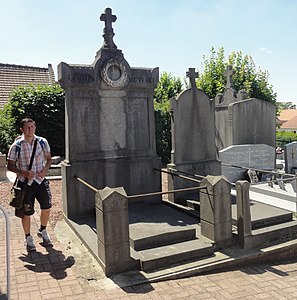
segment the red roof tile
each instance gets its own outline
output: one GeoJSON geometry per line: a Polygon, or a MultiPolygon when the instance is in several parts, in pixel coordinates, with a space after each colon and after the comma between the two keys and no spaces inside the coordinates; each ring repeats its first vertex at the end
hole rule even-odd
{"type": "Polygon", "coordinates": [[[48,64],[48,68],[44,68],[29,66],[25,66],[9,64],[0,64],[0,110],[8,102],[10,94],[15,87],[22,85],[26,85],[31,83],[36,84],[51,84],[55,83],[55,78],[53,69],[51,64],[48,64]]]}
{"type": "Polygon", "coordinates": [[[297,116],[294,117],[283,124],[282,125],[280,128],[283,129],[289,129],[296,130],[297,128],[297,116]]]}
{"type": "Polygon", "coordinates": [[[297,116],[297,109],[286,109],[281,111],[279,116],[279,120],[283,121],[287,121],[291,119],[296,116],[297,116]]]}

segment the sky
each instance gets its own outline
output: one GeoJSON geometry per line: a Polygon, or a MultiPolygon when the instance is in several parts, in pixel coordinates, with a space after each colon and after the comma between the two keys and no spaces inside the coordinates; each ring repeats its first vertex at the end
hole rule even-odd
{"type": "Polygon", "coordinates": [[[226,57],[233,51],[251,55],[256,65],[256,69],[266,70],[269,74],[269,81],[277,95],[277,101],[297,103],[297,94],[295,90],[297,83],[296,71],[297,67],[297,0],[129,0],[0,0],[1,17],[0,22],[1,34],[0,63],[45,67],[50,63],[53,67],[57,79],[58,75],[57,67],[60,62],[71,64],[91,64],[94,60],[96,53],[102,46],[104,22],[99,20],[100,16],[108,6],[118,18],[113,24],[114,41],[118,48],[122,50],[125,58],[131,67],[160,68],[160,74],[167,72],[176,77],[184,78],[188,68],[195,68],[201,72],[203,71],[203,56],[209,57],[211,48],[224,48],[226,57]]]}

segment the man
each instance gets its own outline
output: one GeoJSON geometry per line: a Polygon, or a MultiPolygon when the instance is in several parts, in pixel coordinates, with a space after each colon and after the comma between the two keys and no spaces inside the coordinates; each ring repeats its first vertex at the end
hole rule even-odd
{"type": "Polygon", "coordinates": [[[44,244],[51,244],[51,240],[46,229],[50,214],[51,202],[51,194],[48,181],[45,176],[51,164],[51,156],[49,144],[46,139],[35,135],[36,128],[35,121],[29,118],[26,118],[21,121],[20,129],[23,134],[10,147],[7,158],[7,169],[17,174],[18,180],[18,187],[24,188],[26,179],[28,179],[26,193],[24,201],[24,207],[16,210],[14,214],[22,219],[22,224],[25,235],[25,245],[28,252],[37,250],[30,232],[31,217],[34,213],[34,203],[36,198],[39,203],[41,210],[40,221],[41,225],[37,233],[38,237],[42,237],[44,244]],[[28,169],[34,145],[35,139],[37,139],[36,150],[33,161],[31,170],[28,169]]]}

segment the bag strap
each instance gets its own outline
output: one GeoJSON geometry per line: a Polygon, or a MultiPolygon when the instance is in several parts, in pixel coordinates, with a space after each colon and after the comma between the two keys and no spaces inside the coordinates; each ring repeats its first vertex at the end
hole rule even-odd
{"type": "MultiPolygon", "coordinates": [[[[37,137],[35,140],[33,149],[32,154],[31,156],[29,165],[28,170],[31,170],[35,154],[37,145],[37,137]]],[[[18,178],[17,176],[13,185],[14,186],[16,185],[18,178]]],[[[28,179],[29,178],[25,178],[25,183],[27,186],[28,179]]]]}
{"type": "Polygon", "coordinates": [[[31,170],[35,154],[36,150],[37,142],[37,138],[36,138],[34,143],[34,147],[32,153],[29,166],[28,169],[29,170],[31,170]]]}

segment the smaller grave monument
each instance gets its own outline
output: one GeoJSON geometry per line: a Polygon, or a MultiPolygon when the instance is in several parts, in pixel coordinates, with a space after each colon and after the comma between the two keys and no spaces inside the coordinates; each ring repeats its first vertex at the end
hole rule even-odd
{"type": "MultiPolygon", "coordinates": [[[[236,145],[228,147],[220,151],[220,156],[222,164],[222,174],[231,182],[235,183],[237,180],[248,179],[249,174],[247,173],[249,168],[252,168],[270,171],[275,169],[275,148],[264,144],[251,144],[249,145],[236,145]],[[239,168],[244,167],[246,168],[239,168]]],[[[254,183],[258,180],[259,182],[259,178],[254,177],[254,179],[249,179],[254,183]]]]}
{"type": "MultiPolygon", "coordinates": [[[[198,76],[194,68],[190,68],[186,74],[190,82],[190,88],[184,91],[176,98],[170,100],[172,116],[171,120],[172,128],[172,142],[171,163],[167,165],[168,170],[172,169],[176,169],[183,172],[193,174],[198,174],[203,176],[210,175],[220,175],[221,171],[221,167],[216,155],[215,138],[214,104],[205,93],[197,88],[195,80],[198,76]]],[[[168,178],[168,185],[169,189],[178,189],[195,186],[198,184],[169,175],[168,178]]],[[[175,194],[177,196],[169,195],[169,200],[174,201],[173,197],[179,199],[185,197],[181,194],[175,194]]]]}
{"type": "Polygon", "coordinates": [[[275,106],[270,102],[254,98],[248,98],[248,94],[244,90],[240,90],[237,94],[233,86],[233,76],[236,72],[229,65],[225,73],[227,81],[225,90],[222,94],[218,94],[215,98],[215,113],[216,135],[216,144],[219,151],[232,145],[255,144],[264,144],[275,147],[275,141],[276,119],[275,106]]]}
{"type": "Polygon", "coordinates": [[[293,142],[284,146],[285,160],[285,173],[294,174],[296,174],[297,172],[297,142],[293,142]]]}

